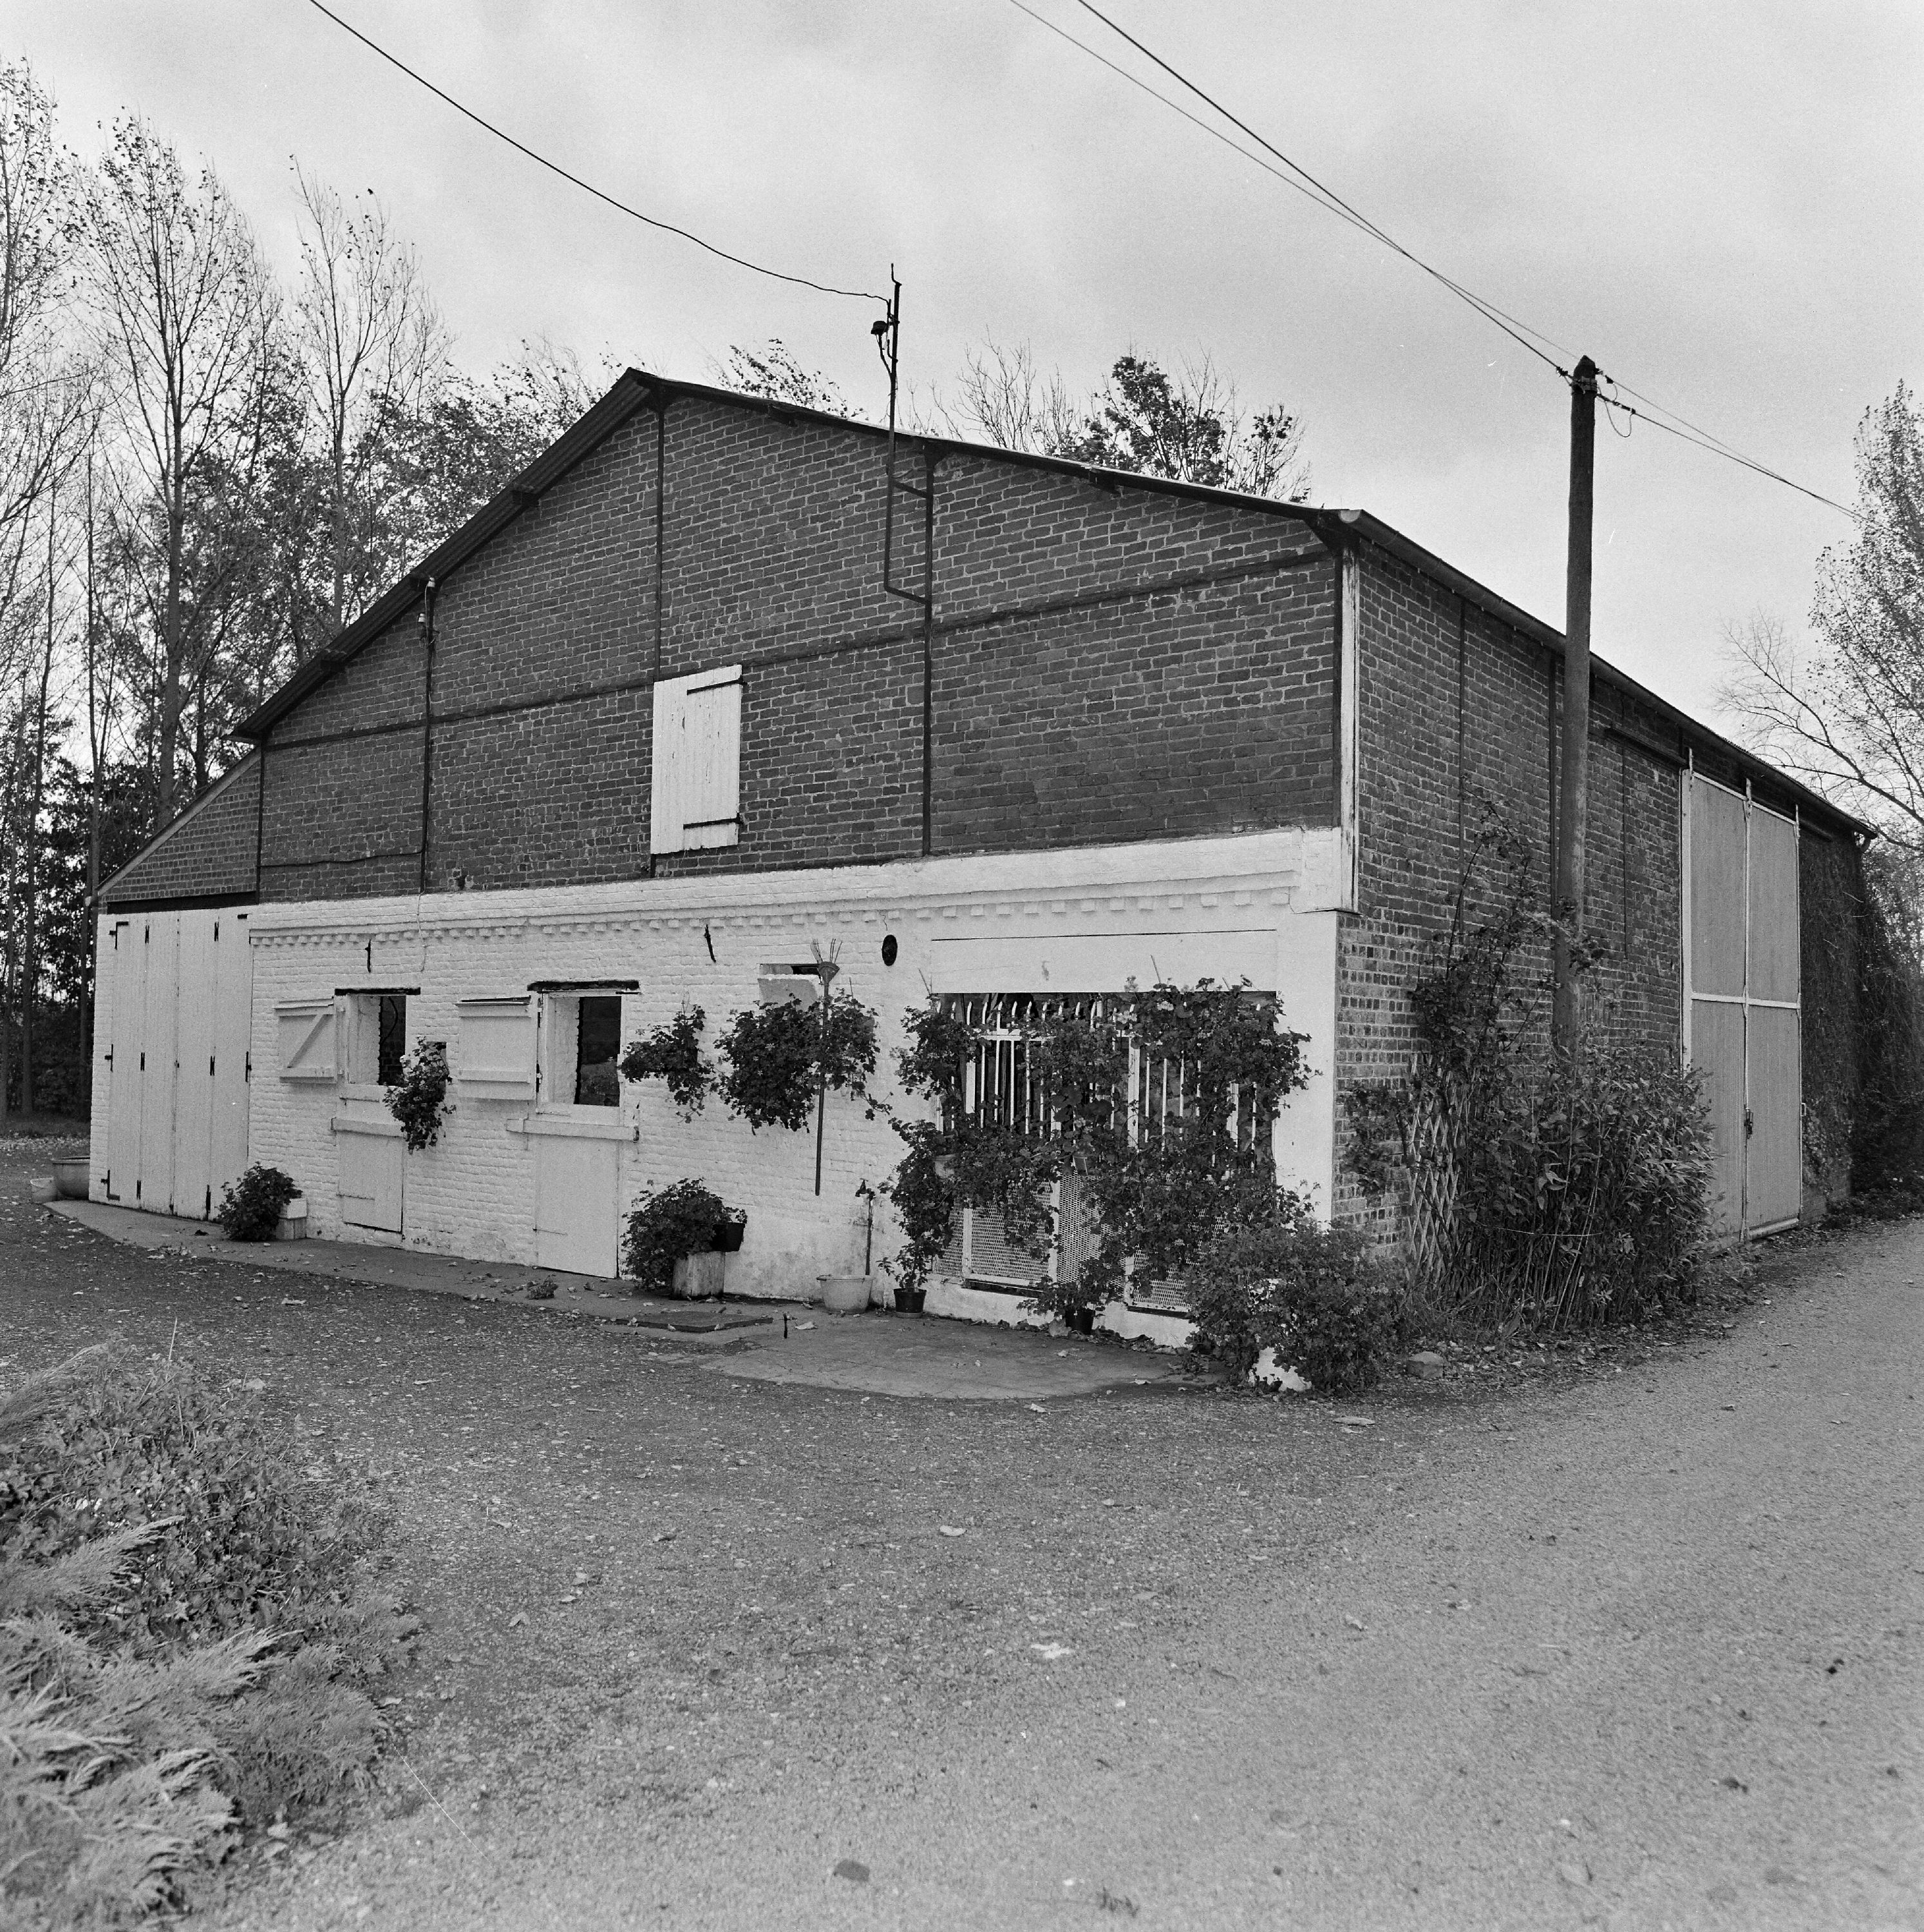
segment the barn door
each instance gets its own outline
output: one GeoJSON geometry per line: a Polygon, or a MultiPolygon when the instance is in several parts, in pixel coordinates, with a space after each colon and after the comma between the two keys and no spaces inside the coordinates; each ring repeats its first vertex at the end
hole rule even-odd
{"type": "Polygon", "coordinates": [[[177,968],[181,916],[176,912],[143,914],[135,923],[145,957],[141,1028],[136,1043],[140,1069],[139,1165],[133,1180],[133,1204],[151,1212],[172,1213],[175,1054],[178,1000],[177,968]]]}
{"type": "Polygon", "coordinates": [[[141,1064],[145,955],[141,920],[104,920],[98,955],[99,1009],[96,1033],[103,1035],[107,1079],[103,1158],[94,1160],[95,1172],[103,1176],[102,1194],[107,1200],[133,1204],[139,1168],[142,1076],[141,1064]]]}
{"type": "Polygon", "coordinates": [[[247,1168],[251,1064],[251,963],[247,913],[224,912],[214,920],[214,1020],[211,1045],[212,1084],[209,1173],[211,1201],[217,1208],[226,1190],[247,1168]]]}
{"type": "Polygon", "coordinates": [[[1712,1125],[1711,1226],[1714,1234],[1742,1236],[1769,1232],[1797,1220],[1801,1204],[1801,1090],[1797,823],[1692,771],[1685,793],[1686,1058],[1701,1073],[1712,1125]]]}
{"type": "Polygon", "coordinates": [[[535,1161],[535,1264],[590,1275],[613,1276],[617,1274],[619,1144],[612,1138],[577,1137],[562,1132],[533,1133],[535,1161]]]}

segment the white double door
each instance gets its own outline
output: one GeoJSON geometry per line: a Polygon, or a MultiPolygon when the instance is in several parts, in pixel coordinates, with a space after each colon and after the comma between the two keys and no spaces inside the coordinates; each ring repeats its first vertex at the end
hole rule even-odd
{"type": "Polygon", "coordinates": [[[97,1064],[91,1158],[93,1197],[160,1213],[205,1218],[217,1209],[224,1190],[247,1166],[251,970],[245,910],[228,908],[103,916],[98,932],[94,1052],[97,1064]]]}
{"type": "Polygon", "coordinates": [[[1798,824],[1693,772],[1688,775],[1685,820],[1686,900],[1686,1055],[1700,1073],[1710,1112],[1713,1138],[1712,1232],[1720,1237],[1764,1232],[1796,1220],[1802,1206],[1800,964],[1798,824]]]}

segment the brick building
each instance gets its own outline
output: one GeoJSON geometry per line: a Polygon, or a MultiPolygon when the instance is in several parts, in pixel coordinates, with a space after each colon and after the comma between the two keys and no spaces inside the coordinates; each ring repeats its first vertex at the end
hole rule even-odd
{"type": "MultiPolygon", "coordinates": [[[[659,1091],[613,1080],[609,1051],[694,1000],[718,1026],[834,944],[846,989],[882,1015],[886,1078],[902,1011],[927,996],[1115,992],[1128,980],[1247,978],[1279,994],[1314,1071],[1276,1130],[1284,1174],[1338,1216],[1365,1212],[1341,1161],[1342,1090],[1407,1062],[1410,980],[1447,908],[1485,800],[1547,853],[1556,790],[1560,636],[1363,512],[1296,506],[927,438],[902,439],[898,472],[919,488],[883,582],[886,440],[867,425],[631,371],[551,450],[267,702],[244,728],[255,748],[102,891],[94,1195],[198,1215],[249,1160],[294,1174],[317,1232],[613,1273],[619,1214],[643,1186],[697,1174],[751,1214],[730,1291],[787,1294],[861,1263],[867,1198],[900,1156],[887,1125],[831,1100],[819,1198],[811,1135],[749,1132],[716,1106],[688,1126],[659,1091]],[[447,1042],[455,1102],[435,1148],[406,1153],[382,1095],[406,1045],[447,1042]]],[[[1719,1137],[1719,1214],[1728,1228],[1776,1226],[1848,1179],[1803,1103],[1847,1118],[1855,1080],[1841,1028],[1803,1029],[1802,1003],[1849,1004],[1856,962],[1834,933],[1800,946],[1800,879],[1853,894],[1863,827],[1599,662],[1593,674],[1590,926],[1610,950],[1599,979],[1615,1024],[1704,1065],[1719,1137]]],[[[931,1309],[1008,1313],[993,1231],[968,1227],[931,1309]]],[[[1166,1326],[1149,1306],[1111,1313],[1117,1326],[1166,1326]]]]}

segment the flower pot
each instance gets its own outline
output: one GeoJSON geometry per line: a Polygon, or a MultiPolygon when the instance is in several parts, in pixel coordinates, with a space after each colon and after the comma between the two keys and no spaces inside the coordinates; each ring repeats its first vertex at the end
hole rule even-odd
{"type": "Polygon", "coordinates": [[[738,1210],[717,1224],[712,1238],[712,1251],[721,1253],[739,1252],[741,1249],[745,1231],[746,1212],[738,1210]]]}
{"type": "Polygon", "coordinates": [[[870,1302],[872,1285],[871,1276],[847,1275],[817,1277],[822,1292],[822,1304],[827,1312],[838,1314],[855,1313],[866,1310],[870,1302]]]}
{"type": "Polygon", "coordinates": [[[1068,1324],[1074,1333],[1086,1336],[1092,1334],[1097,1311],[1093,1306],[1083,1306],[1071,1310],[1068,1313],[1068,1324]]]}
{"type": "Polygon", "coordinates": [[[307,1206],[304,1196],[296,1194],[282,1210],[271,1238],[278,1242],[305,1238],[307,1232],[307,1206]]]}
{"type": "Polygon", "coordinates": [[[894,1292],[894,1305],[898,1312],[918,1316],[923,1315],[927,1291],[926,1288],[908,1288],[898,1287],[894,1292]]]}
{"type": "Polygon", "coordinates": [[[53,1174],[58,1198],[69,1199],[84,1199],[88,1197],[90,1179],[88,1156],[84,1156],[70,1158],[55,1158],[52,1162],[53,1174]]]}

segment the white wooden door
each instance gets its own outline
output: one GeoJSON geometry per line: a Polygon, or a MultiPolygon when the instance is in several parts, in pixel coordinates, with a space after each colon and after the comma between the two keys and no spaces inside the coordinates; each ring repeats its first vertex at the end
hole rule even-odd
{"type": "Polygon", "coordinates": [[[247,912],[227,910],[214,916],[214,944],[213,1064],[209,1166],[211,1200],[217,1208],[228,1188],[247,1167],[250,1108],[252,974],[247,912]]]}
{"type": "Polygon", "coordinates": [[[141,1104],[140,1042],[144,1002],[142,926],[138,918],[103,920],[97,958],[96,1046],[106,1058],[106,1088],[104,1112],[94,1128],[101,1150],[93,1165],[104,1199],[132,1205],[139,1169],[141,1104]]]}
{"type": "Polygon", "coordinates": [[[1694,772],[1687,778],[1685,805],[1686,1059],[1699,1070],[1710,1112],[1713,1138],[1712,1233],[1722,1236],[1764,1233],[1796,1220],[1801,1208],[1801,1038],[1797,823],[1694,772]]]}
{"type": "Polygon", "coordinates": [[[215,1026],[214,922],[211,918],[187,914],[180,917],[175,962],[175,1088],[171,1212],[205,1218],[213,1208],[211,1165],[215,1026]]]}
{"type": "Polygon", "coordinates": [[[144,954],[142,1018],[137,1049],[141,1075],[139,1160],[134,1184],[134,1204],[154,1212],[172,1212],[173,1119],[177,1009],[176,970],[180,920],[179,914],[154,913],[141,915],[136,923],[144,954]]]}
{"type": "Polygon", "coordinates": [[[533,1138],[535,1165],[535,1244],[537,1265],[596,1276],[612,1276],[618,1274],[619,1143],[613,1140],[536,1132],[533,1138]]]}
{"type": "Polygon", "coordinates": [[[368,1112],[365,1116],[337,1116],[332,1123],[337,1152],[338,1192],[341,1220],[349,1226],[398,1234],[403,1231],[405,1181],[405,1147],[399,1122],[368,1112]]]}

